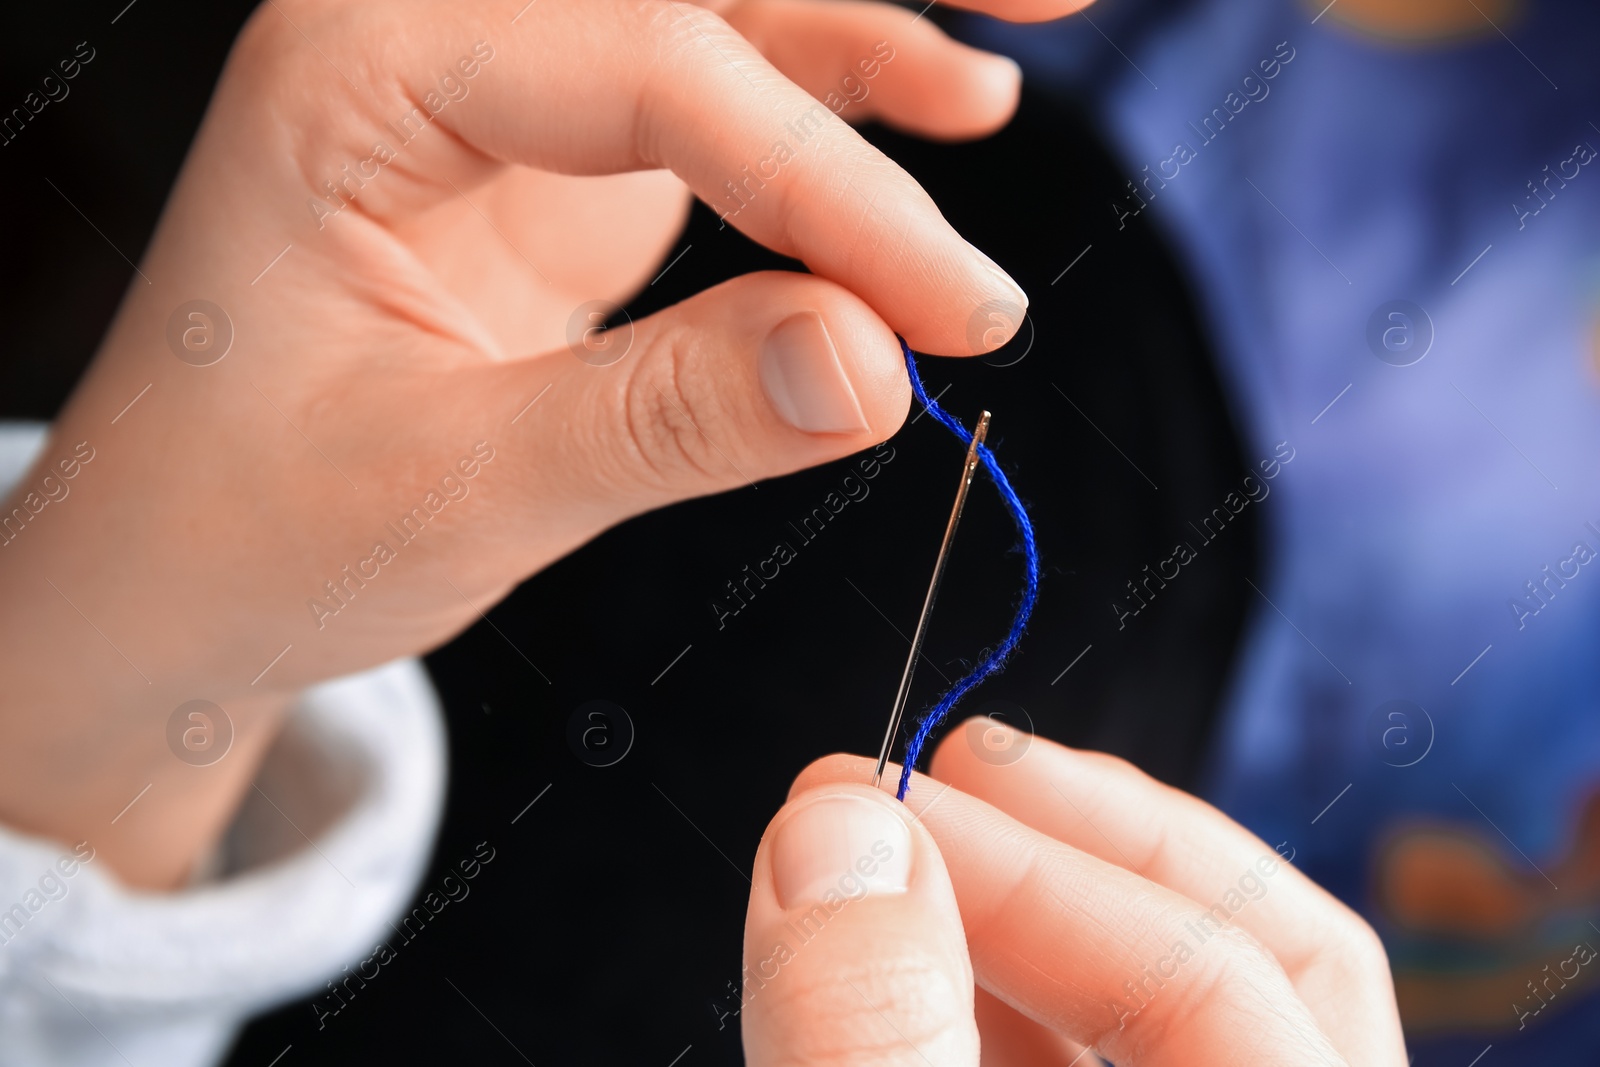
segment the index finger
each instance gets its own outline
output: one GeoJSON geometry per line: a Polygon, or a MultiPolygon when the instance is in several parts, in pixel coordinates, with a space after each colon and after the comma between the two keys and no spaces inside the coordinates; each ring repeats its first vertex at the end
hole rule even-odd
{"type": "MultiPolygon", "coordinates": [[[[607,85],[608,104],[631,118],[628,141],[616,146],[628,166],[668,166],[733,226],[775,251],[801,259],[812,271],[857,292],[891,327],[928,351],[957,355],[974,354],[968,322],[988,302],[1016,309],[1012,328],[1019,326],[1027,295],[999,267],[958,235],[925,192],[908,174],[808,93],[788,80],[721,18],[694,5],[669,2],[625,5],[615,27],[635,61],[590,77],[607,85]]],[[[551,11],[552,24],[567,13],[551,11]]]]}
{"type": "Polygon", "coordinates": [[[997,807],[1047,835],[1180,892],[1249,932],[1273,953],[1328,1034],[1355,1063],[1404,1063],[1405,1053],[1386,956],[1375,934],[1357,915],[1288,862],[1265,879],[1252,874],[1260,857],[1278,858],[1268,845],[1203,801],[1154,780],[1126,762],[1106,754],[1070,749],[1044,738],[1021,735],[994,720],[979,717],[952,732],[940,746],[929,768],[938,778],[997,807]],[[966,739],[972,726],[1027,738],[1025,757],[999,764],[982,759],[966,739]]]}
{"type": "MultiPolygon", "coordinates": [[[[351,102],[337,117],[303,123],[296,143],[319,159],[300,163],[316,174],[371,155],[375,136],[393,140],[398,118],[404,128],[440,126],[402,144],[382,170],[406,172],[409,180],[374,179],[358,192],[363,213],[388,223],[454,198],[492,177],[494,166],[511,162],[576,175],[669,167],[734,228],[855,292],[916,348],[941,354],[972,355],[1001,342],[989,312],[1019,327],[1027,297],[1006,273],[954,231],[918,183],[822,104],[786,78],[719,16],[692,4],[669,0],[505,0],[488,7],[443,2],[396,6],[314,5],[283,0],[258,14],[247,34],[249,57],[293,58],[306,77],[254,78],[282,98],[249,109],[270,128],[218,133],[251,142],[282,138],[282,112],[303,113],[323,89],[351,102]],[[279,25],[278,9],[290,9],[294,29],[279,25]],[[441,76],[460,92],[448,98],[440,94],[441,76]]],[[[291,162],[285,173],[298,184],[305,180],[291,162]]]]}
{"type": "MultiPolygon", "coordinates": [[[[1276,1067],[1327,1067],[1347,1062],[1322,1033],[1274,958],[1238,926],[1220,924],[1196,901],[1038,832],[955,787],[918,775],[906,801],[938,843],[959,902],[978,983],[1027,1016],[1105,1054],[1110,1061],[1150,1067],[1252,1064],[1276,1067]]],[[[838,755],[816,762],[796,779],[796,792],[833,780],[868,780],[873,763],[860,757],[838,755]]]]}

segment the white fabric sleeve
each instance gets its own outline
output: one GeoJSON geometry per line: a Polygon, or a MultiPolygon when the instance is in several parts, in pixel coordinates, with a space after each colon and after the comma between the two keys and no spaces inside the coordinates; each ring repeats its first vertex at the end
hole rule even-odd
{"type": "MultiPolygon", "coordinates": [[[[442,808],[445,777],[445,739],[440,703],[419,661],[409,659],[313,687],[295,705],[203,880],[180,892],[154,893],[123,888],[87,844],[77,849],[0,827],[0,1065],[199,1067],[219,1061],[247,1017],[318,989],[343,966],[368,955],[416,890],[428,861],[442,808]]],[[[0,423],[0,496],[7,492],[45,443],[46,427],[0,423]]]]}

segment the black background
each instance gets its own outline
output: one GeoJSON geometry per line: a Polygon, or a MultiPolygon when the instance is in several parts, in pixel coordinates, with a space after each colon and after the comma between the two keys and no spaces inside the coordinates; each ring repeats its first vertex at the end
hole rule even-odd
{"type": "MultiPolygon", "coordinates": [[[[740,1061],[737,1017],[717,1018],[737,977],[748,868],[760,835],[798,769],[833,750],[875,754],[960,466],[961,444],[926,417],[893,438],[894,458],[811,544],[789,533],[856,466],[853,460],[666,510],[619,527],[525,583],[491,616],[427,658],[449,717],[451,779],[447,807],[424,893],[486,840],[496,859],[321,1030],[307,999],[251,1023],[228,1062],[297,1064],[432,1060],[447,1055],[489,1063],[626,1063],[694,1065],[740,1061]],[[636,734],[627,756],[610,768],[587,766],[568,743],[569,717],[595,698],[624,707],[636,734]],[[784,539],[799,556],[720,630],[710,601],[784,539]]],[[[1194,784],[1258,555],[1252,508],[1121,632],[1110,605],[1127,581],[1168,553],[1189,518],[1208,512],[1246,473],[1188,294],[1160,240],[1138,219],[1119,232],[1110,207],[1124,181],[1080,115],[1027,93],[1019,118],[1002,134],[977,144],[935,147],[874,127],[867,134],[922,182],[958,229],[1001,263],[1030,292],[1032,331],[988,360],[923,360],[923,378],[959,418],[994,411],[991,441],[1035,517],[1045,573],[1035,625],[1008,671],[973,694],[963,712],[999,709],[1052,738],[1120,753],[1173,784],[1194,784]]],[[[0,155],[6,241],[0,418],[50,418],[93,353],[132,274],[147,241],[248,4],[157,2],[91,4],[34,6],[8,13],[0,102],[6,110],[84,39],[97,58],[0,155]]],[[[1021,577],[1012,528],[993,490],[980,480],[969,503],[913,697],[915,711],[1005,631],[1021,577]]],[[[628,311],[637,318],[731,275],[790,263],[759,249],[698,205],[677,250],[694,247],[628,311]]]]}

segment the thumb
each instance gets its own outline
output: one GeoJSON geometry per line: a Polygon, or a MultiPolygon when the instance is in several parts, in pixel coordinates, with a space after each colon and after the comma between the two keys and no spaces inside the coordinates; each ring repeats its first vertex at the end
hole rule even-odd
{"type": "Polygon", "coordinates": [[[834,784],[803,792],[788,803],[773,820],[757,854],[744,941],[743,1037],[747,1061],[754,1067],[929,1067],[977,1067],[979,1060],[972,971],[953,889],[934,840],[901,803],[865,785],[834,784]]]}
{"type": "Polygon", "coordinates": [[[473,407],[503,427],[524,499],[548,535],[551,522],[571,523],[569,534],[581,540],[625,518],[681,499],[727,490],[845,456],[887,438],[902,424],[910,404],[909,386],[895,334],[859,297],[833,282],[803,273],[765,272],[735,278],[650,317],[601,332],[594,302],[573,312],[568,349],[514,362],[474,367],[473,407]],[[508,425],[528,397],[547,394],[508,425]]]}

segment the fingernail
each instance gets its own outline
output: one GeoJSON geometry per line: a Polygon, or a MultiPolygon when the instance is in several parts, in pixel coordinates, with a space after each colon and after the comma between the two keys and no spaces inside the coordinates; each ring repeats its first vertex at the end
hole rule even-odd
{"type": "Polygon", "coordinates": [[[759,356],[759,378],[770,403],[786,421],[802,431],[818,433],[858,433],[870,429],[858,399],[819,313],[803,311],[784,320],[767,335],[759,356]]]}
{"type": "Polygon", "coordinates": [[[1023,79],[1023,71],[1019,64],[1011,57],[995,53],[989,53],[990,69],[993,73],[991,83],[995,90],[1009,94],[1013,92],[1023,79]]]}
{"type": "Polygon", "coordinates": [[[777,897],[784,910],[835,900],[859,899],[869,893],[899,893],[908,887],[912,848],[909,830],[904,821],[882,804],[865,797],[844,794],[818,798],[790,814],[778,828],[771,859],[777,897]]]}
{"type": "Polygon", "coordinates": [[[1029,307],[1029,300],[1027,294],[1020,285],[985,253],[973,246],[969,245],[982,262],[986,268],[1010,290],[1023,309],[1029,307]]]}

